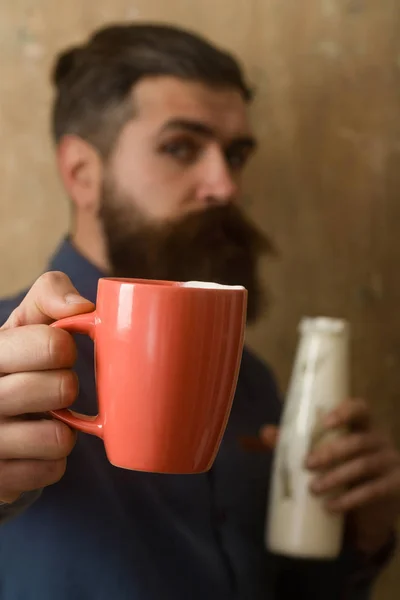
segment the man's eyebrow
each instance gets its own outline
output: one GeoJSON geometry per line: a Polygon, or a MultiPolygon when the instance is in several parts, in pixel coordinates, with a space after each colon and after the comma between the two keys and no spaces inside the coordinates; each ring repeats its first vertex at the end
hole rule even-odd
{"type": "MultiPolygon", "coordinates": [[[[174,119],[169,121],[162,127],[161,132],[165,132],[177,130],[181,130],[201,135],[210,138],[218,138],[216,130],[204,122],[196,120],[179,118],[180,119],[174,119]]],[[[229,142],[229,146],[234,145],[239,145],[247,147],[250,149],[255,147],[257,145],[256,140],[253,136],[244,134],[245,135],[238,135],[229,142]]]]}
{"type": "Polygon", "coordinates": [[[169,121],[162,127],[161,132],[164,132],[174,130],[184,130],[203,135],[207,137],[217,137],[216,132],[212,127],[201,121],[180,118],[178,119],[174,119],[169,121]]]}

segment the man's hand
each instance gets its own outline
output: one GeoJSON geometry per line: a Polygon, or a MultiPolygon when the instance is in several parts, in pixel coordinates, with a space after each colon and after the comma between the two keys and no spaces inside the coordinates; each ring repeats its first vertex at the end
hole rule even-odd
{"type": "MultiPolygon", "coordinates": [[[[326,417],[325,427],[329,430],[345,428],[348,433],[318,447],[307,458],[306,467],[316,473],[311,488],[316,495],[325,495],[340,489],[344,490],[340,495],[326,502],[327,510],[348,515],[349,530],[356,547],[366,553],[373,553],[379,550],[389,539],[395,527],[397,518],[400,514],[400,455],[389,435],[379,430],[373,419],[367,403],[362,400],[347,400],[326,417]]],[[[267,426],[261,431],[261,439],[267,447],[271,448],[277,443],[278,429],[267,426]]]]}
{"type": "Polygon", "coordinates": [[[76,351],[72,337],[63,330],[48,327],[51,321],[93,310],[93,304],[79,296],[69,279],[63,273],[53,272],[39,278],[20,305],[11,315],[0,331],[0,502],[13,502],[24,492],[41,488],[57,482],[63,475],[66,467],[66,459],[75,444],[75,434],[64,423],[43,416],[48,411],[68,407],[75,399],[78,387],[77,379],[71,368],[75,361],[76,351]]]}

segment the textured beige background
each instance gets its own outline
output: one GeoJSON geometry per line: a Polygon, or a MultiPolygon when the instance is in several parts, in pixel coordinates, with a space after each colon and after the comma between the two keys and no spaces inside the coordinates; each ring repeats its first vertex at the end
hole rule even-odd
{"type": "MultiPolygon", "coordinates": [[[[55,51],[76,41],[103,22],[131,19],[168,21],[195,28],[241,55],[259,93],[252,115],[263,147],[249,173],[249,209],[274,236],[282,256],[264,272],[274,295],[269,316],[250,335],[251,343],[274,365],[283,389],[290,371],[296,339],[296,325],[301,315],[320,313],[349,317],[354,327],[354,392],[369,397],[380,415],[388,419],[400,438],[400,418],[397,403],[400,390],[400,344],[398,267],[400,256],[399,160],[400,156],[400,6],[397,0],[234,0],[94,0],[62,2],[51,0],[22,0],[0,3],[0,192],[0,295],[12,292],[31,281],[43,268],[50,253],[68,226],[68,205],[56,177],[48,131],[48,111],[51,92],[47,74],[55,51]]],[[[400,590],[399,561],[383,576],[377,596],[380,600],[396,600],[400,590]]]]}

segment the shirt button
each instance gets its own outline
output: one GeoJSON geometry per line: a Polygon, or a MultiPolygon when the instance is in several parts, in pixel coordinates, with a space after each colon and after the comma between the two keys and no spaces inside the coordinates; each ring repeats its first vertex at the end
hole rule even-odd
{"type": "Polygon", "coordinates": [[[217,522],[220,524],[222,524],[226,522],[227,518],[227,514],[226,510],[219,508],[221,509],[217,509],[217,522]]]}

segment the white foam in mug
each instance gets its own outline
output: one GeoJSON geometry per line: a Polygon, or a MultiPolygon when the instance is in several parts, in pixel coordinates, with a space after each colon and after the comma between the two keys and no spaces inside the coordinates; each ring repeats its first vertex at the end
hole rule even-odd
{"type": "Polygon", "coordinates": [[[224,285],[216,283],[209,282],[189,281],[182,284],[182,287],[206,289],[229,289],[231,290],[236,289],[240,289],[240,290],[244,289],[243,286],[236,286],[224,285]]]}

